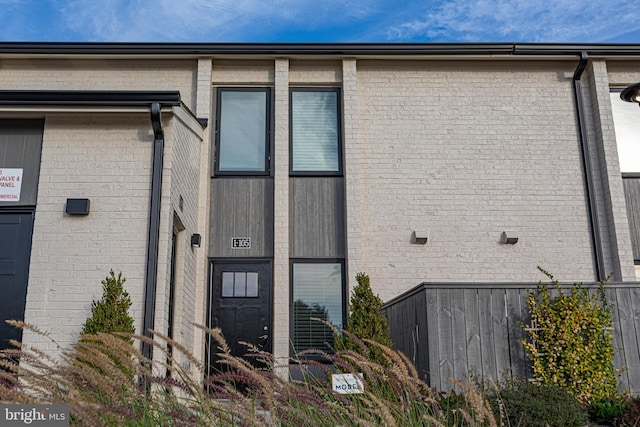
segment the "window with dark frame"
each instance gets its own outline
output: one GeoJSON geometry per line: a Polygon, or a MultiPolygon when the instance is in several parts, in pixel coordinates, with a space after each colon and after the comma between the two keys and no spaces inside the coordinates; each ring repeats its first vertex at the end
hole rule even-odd
{"type": "Polygon", "coordinates": [[[290,93],[290,174],[295,175],[342,175],[341,123],[340,92],[339,88],[291,88],[290,93]]]}
{"type": "Polygon", "coordinates": [[[620,97],[621,89],[613,88],[610,93],[612,112],[620,170],[622,174],[623,187],[625,196],[627,215],[630,229],[631,241],[635,265],[640,266],[640,213],[637,208],[640,203],[640,111],[637,104],[623,101],[620,97]]]}
{"type": "Polygon", "coordinates": [[[291,260],[291,267],[292,322],[291,337],[294,356],[305,350],[314,349],[329,350],[325,343],[333,345],[334,335],[330,324],[340,332],[344,327],[345,309],[345,296],[344,267],[343,261],[325,260],[291,260]],[[312,319],[323,319],[321,321],[312,319]]]}
{"type": "Polygon", "coordinates": [[[270,104],[271,92],[270,88],[218,88],[217,92],[216,113],[216,152],[215,175],[269,175],[269,161],[271,109],[270,104]]]}

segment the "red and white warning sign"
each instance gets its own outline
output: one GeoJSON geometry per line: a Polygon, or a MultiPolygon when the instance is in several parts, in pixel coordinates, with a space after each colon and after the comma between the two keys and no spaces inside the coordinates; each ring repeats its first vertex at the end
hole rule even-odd
{"type": "Polygon", "coordinates": [[[23,170],[22,168],[0,168],[0,202],[5,201],[11,201],[18,202],[20,198],[23,170]]]}

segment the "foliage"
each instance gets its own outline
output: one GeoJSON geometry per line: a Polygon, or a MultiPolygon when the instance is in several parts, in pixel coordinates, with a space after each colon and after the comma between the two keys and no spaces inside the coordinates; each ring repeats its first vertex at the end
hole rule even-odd
{"type": "MultiPolygon", "coordinates": [[[[390,329],[386,319],[381,313],[383,303],[380,297],[374,294],[371,288],[369,276],[363,273],[357,273],[356,278],[357,284],[352,291],[350,302],[350,313],[348,317],[345,330],[361,339],[367,339],[387,347],[392,347],[392,342],[390,336],[390,329]]],[[[374,345],[361,346],[349,334],[345,334],[336,346],[351,350],[362,350],[364,354],[368,356],[371,361],[384,362],[385,359],[379,347],[374,345]]]]}
{"type": "Polygon", "coordinates": [[[439,400],[439,408],[442,412],[441,423],[447,427],[459,427],[471,425],[484,426],[493,426],[497,425],[495,416],[496,412],[491,408],[490,402],[486,397],[482,387],[478,387],[474,386],[472,381],[466,384],[456,381],[461,392],[457,392],[453,389],[448,396],[443,394],[439,400]]]}
{"type": "MultiPolygon", "coordinates": [[[[112,334],[93,335],[89,341],[80,341],[69,349],[59,349],[59,356],[55,360],[42,351],[25,346],[0,352],[0,379],[9,386],[0,386],[0,400],[4,403],[56,402],[69,404],[73,424],[94,426],[219,425],[249,426],[253,425],[304,426],[424,426],[496,426],[489,404],[473,386],[463,386],[460,396],[463,402],[456,413],[456,425],[448,421],[450,413],[442,408],[437,395],[420,378],[406,357],[370,340],[359,341],[358,345],[377,346],[385,361],[384,365],[370,361],[356,351],[347,350],[321,355],[330,365],[302,359],[297,367],[309,373],[304,381],[291,380],[284,375],[289,365],[277,366],[274,356],[249,347],[251,356],[263,360],[267,368],[257,368],[246,360],[233,356],[219,329],[200,328],[211,337],[220,365],[215,373],[205,378],[206,367],[182,345],[158,333],[152,338],[141,336],[134,337],[154,346],[158,356],[152,362],[132,346],[112,334]],[[331,392],[330,377],[332,365],[346,372],[362,372],[365,379],[365,389],[363,394],[343,395],[331,392]],[[144,378],[151,388],[150,392],[135,379],[121,373],[119,363],[137,371],[137,378],[144,378]],[[187,372],[177,360],[188,360],[193,369],[187,372]],[[168,358],[171,362],[172,375],[168,378],[164,373],[168,358]],[[73,363],[79,358],[90,362],[85,364],[73,363]],[[311,375],[311,371],[322,371],[321,375],[311,375]]],[[[41,334],[37,329],[19,322],[13,322],[18,326],[24,327],[41,334]]]]}
{"type": "Polygon", "coordinates": [[[501,425],[535,427],[552,427],[585,426],[589,418],[588,414],[582,407],[579,401],[564,388],[553,384],[543,384],[531,383],[519,378],[505,380],[489,389],[487,397],[501,425]]]}
{"type": "Polygon", "coordinates": [[[625,397],[616,395],[611,397],[602,398],[589,404],[588,410],[591,420],[601,425],[617,425],[625,407],[626,401],[625,397]]]}
{"type": "MultiPolygon", "coordinates": [[[[132,303],[128,293],[123,286],[126,281],[120,272],[116,278],[112,269],[108,276],[102,281],[103,293],[101,300],[92,302],[91,307],[91,317],[87,319],[82,329],[81,335],[104,333],[109,333],[118,332],[126,334],[134,334],[134,319],[129,315],[128,311],[132,303]]],[[[123,339],[131,343],[134,341],[127,337],[123,339]]]]}
{"type": "Polygon", "coordinates": [[[636,427],[640,425],[640,396],[636,396],[631,398],[624,402],[624,406],[621,412],[619,421],[619,425],[623,427],[636,427]]]}
{"type": "Polygon", "coordinates": [[[613,364],[614,352],[611,329],[612,309],[607,301],[604,289],[606,280],[601,282],[596,294],[591,294],[579,284],[574,284],[569,293],[565,293],[552,275],[541,269],[550,279],[557,296],[552,295],[552,291],[547,284],[540,284],[537,290],[528,293],[527,302],[531,317],[531,324],[524,326],[529,330],[530,338],[522,341],[532,362],[535,380],[542,384],[563,386],[582,403],[588,403],[616,394],[618,372],[613,364]]]}

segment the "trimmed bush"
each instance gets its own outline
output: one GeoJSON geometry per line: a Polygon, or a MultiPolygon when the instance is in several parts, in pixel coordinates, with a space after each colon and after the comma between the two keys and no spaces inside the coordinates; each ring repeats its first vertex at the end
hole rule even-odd
{"type": "Polygon", "coordinates": [[[557,385],[537,384],[528,382],[522,379],[518,378],[503,382],[486,394],[499,425],[538,427],[566,427],[573,426],[580,427],[586,425],[589,419],[588,413],[583,409],[579,401],[564,388],[557,385]]]}
{"type": "MultiPolygon", "coordinates": [[[[86,320],[81,332],[82,335],[104,333],[110,333],[117,332],[131,334],[135,332],[133,318],[129,315],[128,311],[132,303],[128,293],[122,285],[127,281],[120,272],[116,278],[112,269],[108,276],[101,282],[103,287],[103,294],[101,300],[92,302],[91,307],[91,317],[86,320]]],[[[122,338],[131,343],[134,340],[122,338]]]]}
{"type": "MultiPolygon", "coordinates": [[[[352,291],[350,302],[350,313],[347,320],[347,324],[345,329],[348,333],[343,336],[341,340],[337,340],[338,346],[342,345],[346,349],[358,351],[362,350],[363,346],[356,342],[355,336],[360,339],[373,341],[387,347],[392,347],[389,325],[385,317],[381,314],[381,310],[383,303],[380,297],[374,294],[371,288],[369,276],[363,273],[357,273],[356,278],[357,284],[352,291]]],[[[373,345],[367,345],[369,359],[379,363],[385,361],[380,347],[373,345]]]]}

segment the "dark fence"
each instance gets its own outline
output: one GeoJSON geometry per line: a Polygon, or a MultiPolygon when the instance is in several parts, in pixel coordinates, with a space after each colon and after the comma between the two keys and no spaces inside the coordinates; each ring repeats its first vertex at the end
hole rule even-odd
{"type": "MultiPolygon", "coordinates": [[[[425,377],[433,388],[445,391],[455,387],[451,379],[464,380],[470,374],[475,374],[486,380],[500,379],[508,371],[525,378],[531,378],[531,367],[521,340],[528,336],[522,324],[530,322],[526,300],[528,290],[537,288],[537,284],[435,284],[423,283],[412,290],[386,303],[382,310],[389,323],[395,348],[401,351],[413,361],[421,376],[425,377]]],[[[640,283],[607,283],[606,295],[613,308],[614,347],[618,350],[615,356],[616,367],[624,369],[619,382],[619,390],[640,393],[640,283]]],[[[597,285],[585,285],[592,292],[596,292],[597,285]]]]}

